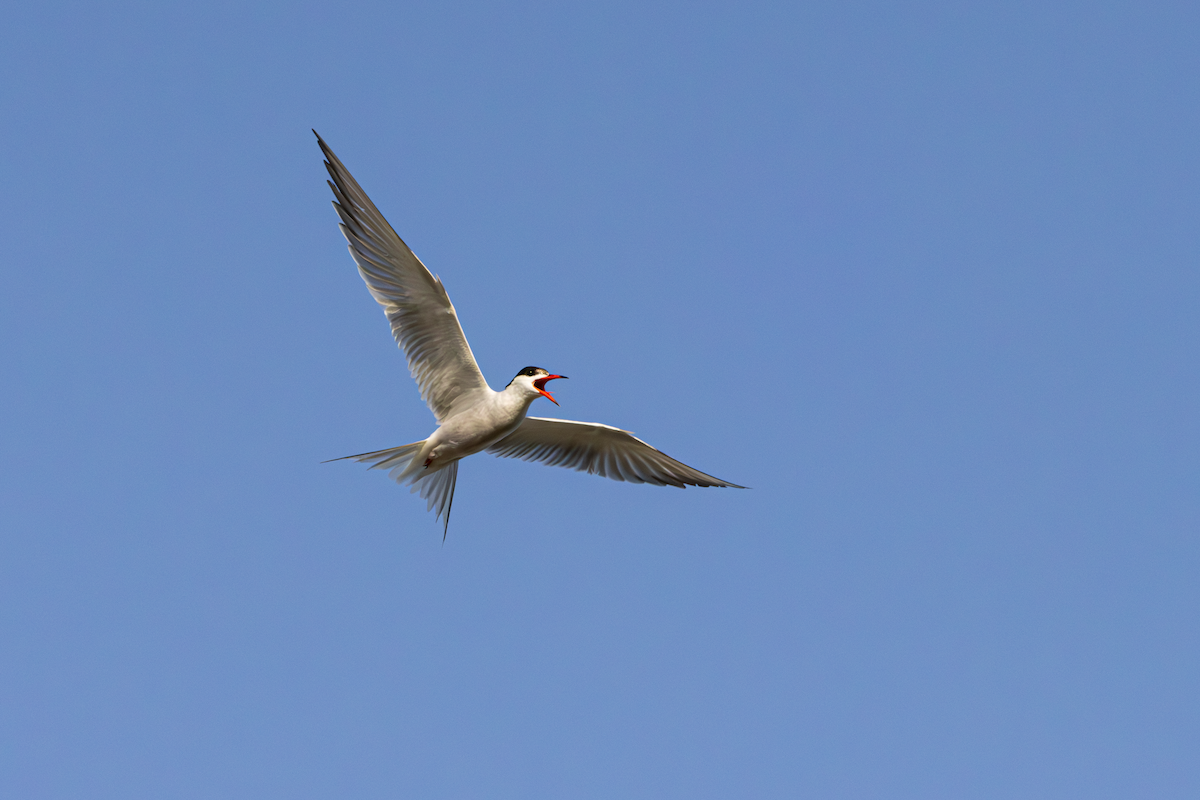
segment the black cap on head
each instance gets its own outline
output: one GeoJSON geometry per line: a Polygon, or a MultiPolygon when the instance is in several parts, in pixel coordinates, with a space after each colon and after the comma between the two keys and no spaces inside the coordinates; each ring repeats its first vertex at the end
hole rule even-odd
{"type": "Polygon", "coordinates": [[[521,370],[517,375],[522,377],[522,375],[532,377],[536,376],[540,372],[545,372],[542,368],[532,366],[528,366],[521,370]]]}

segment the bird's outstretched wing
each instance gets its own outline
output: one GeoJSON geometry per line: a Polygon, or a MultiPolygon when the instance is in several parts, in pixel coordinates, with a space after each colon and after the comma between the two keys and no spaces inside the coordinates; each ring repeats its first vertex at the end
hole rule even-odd
{"type": "Polygon", "coordinates": [[[489,452],[501,457],[511,457],[584,471],[616,480],[657,485],[745,488],[716,478],[694,469],[664,454],[626,431],[601,424],[532,417],[526,417],[516,431],[488,448],[489,452]]]}
{"type": "Polygon", "coordinates": [[[384,309],[395,339],[406,355],[411,373],[416,380],[422,396],[440,424],[458,410],[473,405],[488,388],[465,337],[453,306],[440,280],[431,274],[393,229],[342,163],[318,135],[318,142],[325,156],[327,169],[332,179],[329,184],[336,198],[334,206],[342,221],[340,227],[349,244],[349,250],[371,294],[384,309]]]}

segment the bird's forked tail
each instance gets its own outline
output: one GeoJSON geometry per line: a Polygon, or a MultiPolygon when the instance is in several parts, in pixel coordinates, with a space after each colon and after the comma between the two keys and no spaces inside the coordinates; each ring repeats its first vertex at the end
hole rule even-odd
{"type": "Polygon", "coordinates": [[[420,455],[427,441],[423,440],[393,448],[338,458],[330,461],[353,460],[369,464],[371,469],[387,469],[391,478],[402,485],[411,482],[413,493],[420,492],[421,497],[427,500],[428,510],[436,510],[436,518],[444,518],[444,539],[448,528],[449,514],[453,499],[457,474],[457,461],[431,473],[424,472],[420,455]]]}
{"type": "Polygon", "coordinates": [[[329,461],[353,460],[369,464],[371,469],[387,469],[392,478],[401,484],[405,483],[415,470],[416,457],[427,442],[423,440],[393,448],[337,458],[329,461]]]}

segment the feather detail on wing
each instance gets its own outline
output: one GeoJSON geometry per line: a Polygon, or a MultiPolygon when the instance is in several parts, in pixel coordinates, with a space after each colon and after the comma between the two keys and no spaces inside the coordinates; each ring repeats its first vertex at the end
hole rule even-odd
{"type": "Polygon", "coordinates": [[[416,380],[422,396],[440,424],[458,409],[471,406],[488,387],[467,342],[454,308],[440,280],[434,277],[397,234],[341,162],[318,136],[331,180],[329,184],[336,198],[334,206],[341,219],[340,227],[349,244],[349,250],[372,296],[384,309],[395,339],[406,355],[411,373],[416,380]]]}
{"type": "Polygon", "coordinates": [[[744,488],[698,471],[666,455],[626,431],[601,424],[532,417],[526,417],[516,431],[488,448],[489,452],[501,457],[510,457],[583,471],[616,480],[657,485],[744,488]]]}

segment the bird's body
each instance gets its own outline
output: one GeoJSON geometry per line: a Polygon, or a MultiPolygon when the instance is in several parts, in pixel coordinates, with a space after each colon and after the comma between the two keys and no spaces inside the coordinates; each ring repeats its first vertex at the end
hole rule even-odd
{"type": "Polygon", "coordinates": [[[419,459],[423,465],[428,460],[428,466],[421,468],[436,471],[453,461],[481,452],[514,432],[521,424],[538,392],[529,393],[514,383],[503,391],[497,392],[490,390],[481,394],[476,402],[443,422],[428,439],[419,459]]]}
{"type": "Polygon", "coordinates": [[[515,431],[524,419],[532,402],[533,397],[521,397],[509,391],[491,393],[469,409],[449,419],[437,429],[427,442],[431,448],[427,457],[432,460],[431,468],[447,459],[459,459],[481,452],[515,431]]]}
{"type": "Polygon", "coordinates": [[[557,403],[544,386],[550,380],[564,378],[537,367],[524,367],[502,392],[493,391],[481,374],[444,287],[401,240],[336,156],[318,136],[330,176],[341,228],[364,281],[390,321],[395,339],[408,358],[410,370],[439,425],[427,439],[390,449],[346,457],[388,470],[396,482],[410,484],[444,520],[446,533],[460,459],[484,451],[576,469],[623,481],[663,485],[740,487],[705,474],[674,460],[627,432],[606,425],[526,416],[533,401],[543,396],[557,403]]]}

